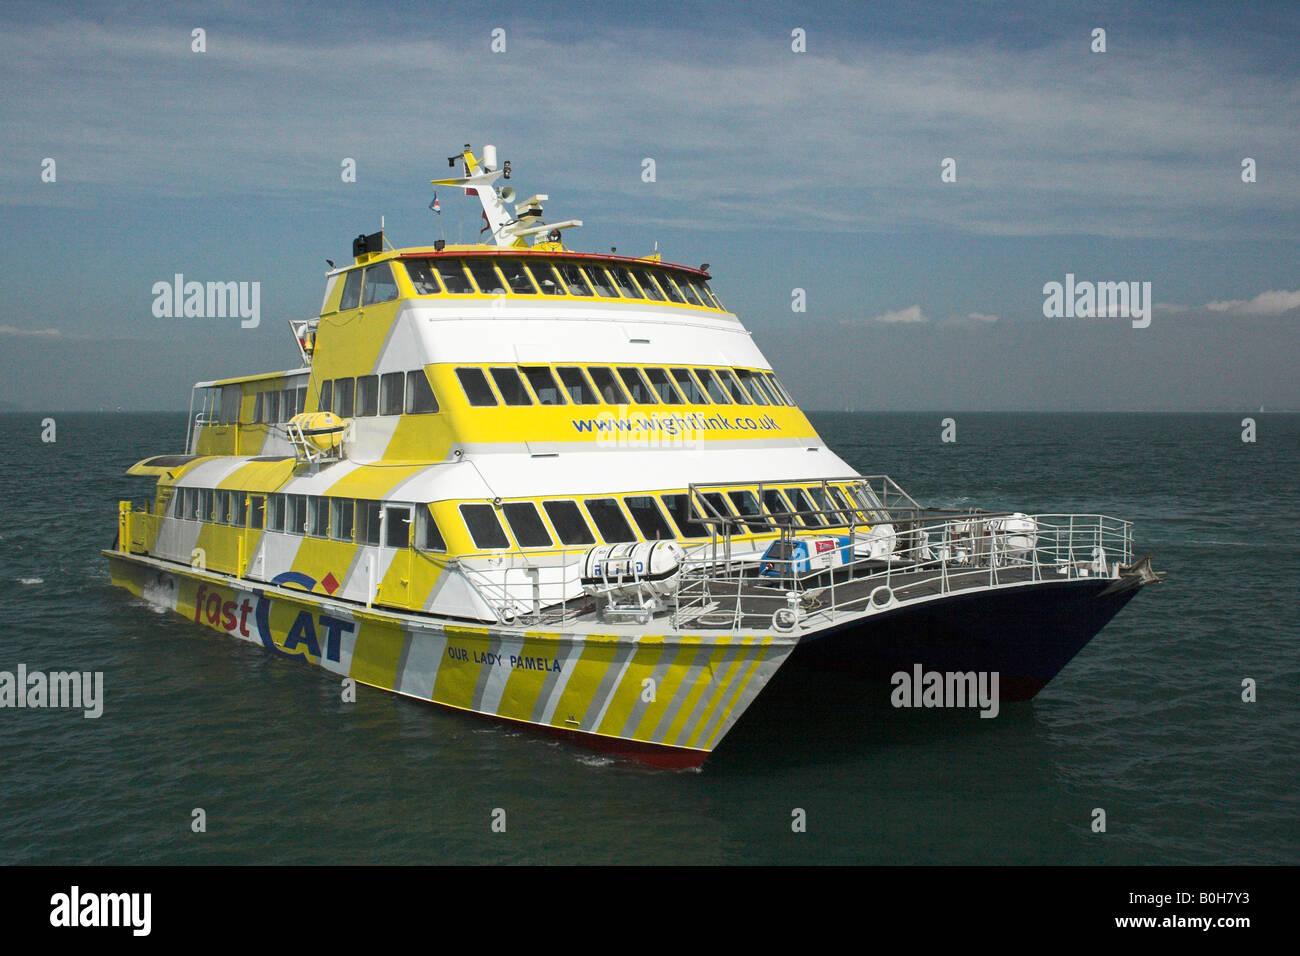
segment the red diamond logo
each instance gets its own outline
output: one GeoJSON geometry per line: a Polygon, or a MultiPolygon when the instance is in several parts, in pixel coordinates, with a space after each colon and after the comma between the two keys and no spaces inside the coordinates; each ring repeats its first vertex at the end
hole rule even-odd
{"type": "Polygon", "coordinates": [[[328,594],[332,595],[339,587],[339,583],[331,571],[322,579],[321,584],[328,594]]]}

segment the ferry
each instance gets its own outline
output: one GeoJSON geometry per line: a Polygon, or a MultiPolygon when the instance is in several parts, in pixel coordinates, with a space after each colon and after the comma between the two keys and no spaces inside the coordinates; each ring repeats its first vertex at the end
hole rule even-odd
{"type": "Polygon", "coordinates": [[[1032,698],[1157,572],[1135,555],[1131,523],[1101,515],[939,510],[923,507],[887,476],[859,474],[826,445],[735,314],[722,304],[707,266],[678,265],[661,258],[573,251],[563,239],[582,220],[545,221],[541,193],[519,200],[492,145],[477,156],[468,146],[447,161],[457,175],[432,182],[478,198],[489,242],[392,248],[380,231],[354,239],[351,263],[329,269],[318,316],[288,322],[302,360],[299,368],[195,384],[183,452],[147,458],[127,471],[157,481],[152,498],[118,503],[116,540],[106,555],[114,584],[196,623],[372,687],[545,732],[657,767],[698,768],[781,668],[807,666],[886,676],[900,672],[996,673],[1003,700],[1032,698]]]}

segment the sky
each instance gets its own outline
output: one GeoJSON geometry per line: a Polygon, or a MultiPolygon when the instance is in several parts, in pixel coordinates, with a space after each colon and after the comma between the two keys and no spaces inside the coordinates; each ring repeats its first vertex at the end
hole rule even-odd
{"type": "Polygon", "coordinates": [[[0,10],[0,216],[0,410],[184,410],[194,381],[297,366],[286,322],[318,311],[327,261],[348,262],[352,237],[380,226],[397,246],[477,237],[478,202],[441,190],[442,216],[430,213],[431,179],[448,175],[447,158],[466,144],[495,143],[520,195],[548,193],[547,219],[584,219],[565,239],[577,251],[660,252],[667,261],[710,266],[715,292],[737,314],[805,409],[1100,411],[1300,410],[1300,7],[1293,3],[581,3],[264,3],[6,3],[0,10]],[[156,317],[153,286],[180,273],[186,280],[259,282],[261,320],[156,317]],[[1048,287],[1075,283],[1135,283],[1154,303],[1148,317],[1044,314],[1048,287]],[[343,181],[344,161],[355,161],[356,182],[343,181]]]}

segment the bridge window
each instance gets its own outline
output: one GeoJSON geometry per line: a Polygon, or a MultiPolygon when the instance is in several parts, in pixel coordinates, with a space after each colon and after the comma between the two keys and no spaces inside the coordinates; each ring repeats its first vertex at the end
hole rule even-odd
{"type": "Polygon", "coordinates": [[[265,396],[264,409],[267,422],[272,423],[276,423],[281,421],[280,414],[280,392],[268,392],[265,396]]]}
{"type": "Polygon", "coordinates": [[[533,404],[532,399],[518,372],[512,367],[495,367],[490,369],[491,375],[506,404],[512,406],[523,406],[533,404]]]}
{"type": "Polygon", "coordinates": [[[453,259],[434,260],[435,267],[442,282],[449,294],[471,294],[475,291],[469,280],[461,261],[453,259]]]}
{"type": "Polygon", "coordinates": [[[382,262],[366,268],[362,305],[377,304],[397,299],[398,294],[397,286],[393,276],[391,268],[387,262],[382,262]]]}
{"type": "Polygon", "coordinates": [[[543,366],[533,366],[531,367],[522,367],[523,374],[527,379],[537,397],[539,403],[543,405],[565,405],[564,392],[557,383],[554,376],[549,367],[543,366]]]}
{"type": "Polygon", "coordinates": [[[509,543],[495,510],[491,504],[463,504],[458,507],[463,519],[476,547],[482,549],[494,549],[507,548],[509,543]]]}
{"type": "MultiPolygon", "coordinates": [[[[725,497],[720,492],[705,492],[699,496],[708,506],[707,515],[715,520],[720,517],[730,517],[732,512],[728,505],[725,497]]],[[[721,531],[723,527],[715,525],[721,531]]]]}
{"type": "Polygon", "coordinates": [[[518,544],[522,547],[551,547],[554,543],[534,504],[530,502],[511,502],[505,504],[502,509],[518,544]]]}
{"type": "Polygon", "coordinates": [[[229,505],[230,492],[219,489],[216,493],[216,513],[214,519],[215,523],[225,525],[229,523],[229,505]]]}
{"type": "Polygon", "coordinates": [[[333,380],[327,380],[322,383],[320,387],[320,392],[319,411],[328,411],[332,410],[333,384],[333,380]]]}
{"type": "Polygon", "coordinates": [[[762,497],[763,503],[768,512],[774,516],[777,524],[784,526],[793,525],[794,519],[790,514],[792,508],[778,489],[764,489],[762,497]]]}
{"type": "Polygon", "coordinates": [[[563,294],[563,285],[552,266],[545,263],[531,263],[528,267],[542,293],[549,295],[558,295],[563,294]]]}
{"type": "Polygon", "coordinates": [[[428,505],[416,506],[416,545],[420,550],[445,552],[447,548],[445,541],[436,522],[433,518],[428,505]]]}
{"type": "MultiPolygon", "coordinates": [[[[384,508],[384,545],[391,548],[406,548],[411,545],[412,537],[412,507],[407,505],[397,505],[384,508]]],[[[376,528],[376,538],[378,533],[376,528]]]]}
{"type": "Polygon", "coordinates": [[[821,515],[815,514],[816,508],[812,500],[802,488],[794,487],[785,489],[785,493],[793,505],[795,511],[799,513],[799,519],[805,526],[814,527],[825,525],[826,522],[821,515]]]}
{"type": "Polygon", "coordinates": [[[350,378],[340,378],[334,380],[333,399],[333,411],[341,418],[352,418],[354,407],[354,380],[350,378]]]}
{"type": "Polygon", "coordinates": [[[214,510],[214,491],[211,489],[200,489],[199,496],[198,519],[204,521],[209,521],[213,520],[214,510]]]}
{"type": "Polygon", "coordinates": [[[576,265],[571,263],[562,263],[557,266],[557,270],[570,294],[577,296],[591,296],[592,292],[588,286],[580,268],[576,265]]]}
{"type": "Polygon", "coordinates": [[[657,400],[640,371],[633,367],[618,367],[618,374],[627,388],[634,404],[656,404],[657,400]]]}
{"type": "Polygon", "coordinates": [[[650,496],[628,496],[623,499],[626,507],[646,540],[671,539],[675,537],[655,499],[650,496]]]}
{"type": "Polygon", "coordinates": [[[753,381],[759,385],[773,406],[782,406],[784,403],[779,394],[763,372],[755,372],[753,381]]]}
{"type": "Polygon", "coordinates": [[[579,405],[590,404],[600,404],[600,399],[579,367],[558,367],[557,371],[572,402],[579,405]]]}
{"type": "Polygon", "coordinates": [[[332,498],[330,502],[330,537],[335,540],[342,541],[352,541],[355,503],[353,499],[332,498]]]}
{"type": "Polygon", "coordinates": [[[701,516],[697,507],[691,502],[689,494],[670,494],[661,496],[664,504],[677,526],[681,538],[697,538],[709,536],[709,530],[701,521],[701,516]]]}
{"type": "Polygon", "coordinates": [[[309,513],[307,496],[294,494],[285,495],[286,523],[286,532],[301,535],[306,533],[309,513]]]}
{"type": "Polygon", "coordinates": [[[771,390],[775,392],[780,398],[780,404],[793,406],[795,403],[783,386],[773,373],[765,372],[761,374],[767,382],[771,390]]]}
{"type": "Polygon", "coordinates": [[[457,368],[456,373],[471,406],[481,407],[494,406],[498,404],[497,399],[482,370],[474,368],[457,368]]]}
{"type": "Polygon", "coordinates": [[[632,542],[637,539],[631,528],[614,498],[584,499],[585,505],[603,540],[608,543],[632,542]]]}
{"type": "Polygon", "coordinates": [[[643,297],[655,301],[664,301],[664,295],[655,281],[648,271],[643,269],[639,269],[634,272],[635,277],[643,292],[643,297]]]}
{"type": "Polygon", "coordinates": [[[400,415],[404,408],[404,390],[405,374],[401,372],[384,373],[380,378],[380,415],[400,415]]]}
{"type": "Polygon", "coordinates": [[[666,272],[661,271],[656,273],[655,278],[657,279],[669,300],[678,303],[684,303],[685,299],[679,291],[673,281],[672,277],[666,272]]]}
{"type": "Polygon", "coordinates": [[[648,368],[645,373],[664,404],[682,404],[683,400],[681,395],[672,383],[666,371],[661,368],[648,368]]]}
{"type": "Polygon", "coordinates": [[[719,404],[729,404],[730,400],[725,389],[717,377],[710,369],[697,367],[694,371],[703,385],[712,401],[719,404]]]}
{"type": "Polygon", "coordinates": [[[469,259],[466,263],[481,293],[491,295],[502,295],[506,292],[504,284],[490,261],[479,259],[469,259]]]}
{"type": "Polygon", "coordinates": [[[589,545],[595,543],[595,539],[576,502],[568,500],[546,501],[543,506],[561,542],[566,545],[589,545]]]}
{"type": "Polygon", "coordinates": [[[535,295],[537,291],[523,263],[518,260],[498,260],[498,264],[512,292],[516,294],[535,295]]]}
{"type": "Polygon", "coordinates": [[[686,276],[682,275],[677,275],[673,277],[679,290],[689,304],[700,306],[706,305],[700,299],[692,284],[686,276]]]}
{"type": "Polygon", "coordinates": [[[746,392],[733,374],[730,369],[719,369],[717,374],[723,380],[732,399],[736,403],[742,405],[748,405],[753,403],[746,392]]]}
{"type": "Polygon", "coordinates": [[[859,517],[855,512],[855,510],[841,489],[834,486],[828,486],[829,493],[839,507],[843,509],[842,513],[846,520],[854,519],[859,517]]]}
{"type": "Polygon", "coordinates": [[[598,296],[609,298],[618,298],[618,292],[606,272],[602,267],[588,264],[584,268],[585,274],[598,296]]]}
{"type": "Polygon", "coordinates": [[[297,393],[296,389],[288,388],[281,391],[281,408],[282,420],[287,422],[303,409],[295,407],[297,393]]]}
{"type": "Polygon", "coordinates": [[[248,525],[251,529],[260,530],[264,528],[265,512],[265,498],[260,495],[253,495],[249,497],[250,508],[248,525]]]}
{"type": "Polygon", "coordinates": [[[404,265],[417,295],[441,294],[441,288],[431,268],[429,260],[407,260],[404,265]]]}
{"type": "Polygon", "coordinates": [[[247,497],[245,492],[241,491],[235,491],[231,493],[231,502],[230,523],[235,526],[240,527],[244,527],[247,522],[247,497]]]}
{"type": "Polygon", "coordinates": [[[343,311],[354,309],[358,307],[360,303],[363,270],[358,268],[346,273],[344,285],[341,295],[339,309],[343,311]]]}
{"type": "Polygon", "coordinates": [[[708,404],[709,400],[688,369],[684,368],[672,368],[671,372],[674,379],[684,395],[687,404],[708,404]]]}
{"type": "Polygon", "coordinates": [[[834,504],[821,486],[811,486],[808,491],[817,506],[825,515],[828,525],[838,525],[847,523],[847,518],[834,510],[834,504]]]}
{"type": "Polygon", "coordinates": [[[425,371],[421,369],[408,372],[406,378],[406,412],[412,414],[438,413],[439,406],[425,371]]]}
{"type": "Polygon", "coordinates": [[[609,273],[614,279],[624,297],[634,299],[639,299],[644,297],[634,282],[630,273],[626,268],[618,267],[610,267],[609,273]]]}
{"type": "Polygon", "coordinates": [[[629,400],[610,368],[606,367],[593,367],[589,369],[592,380],[605,402],[611,404],[628,404],[629,400]]]}
{"type": "Polygon", "coordinates": [[[264,393],[259,392],[256,396],[254,403],[252,422],[256,424],[264,422],[264,412],[263,408],[265,396],[264,393]]]}
{"type": "Polygon", "coordinates": [[[378,400],[379,380],[377,374],[356,378],[356,405],[355,414],[359,417],[373,417],[378,414],[378,400]]]}

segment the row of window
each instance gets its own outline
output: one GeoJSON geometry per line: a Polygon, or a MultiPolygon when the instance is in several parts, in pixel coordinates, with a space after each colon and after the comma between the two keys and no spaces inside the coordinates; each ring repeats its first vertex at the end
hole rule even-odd
{"type": "MultiPolygon", "coordinates": [[[[499,510],[490,504],[464,503],[458,509],[475,546],[482,550],[511,548],[501,517],[519,548],[594,545],[598,538],[605,543],[663,539],[696,539],[710,537],[711,531],[687,493],[658,494],[542,501],[542,510],[549,522],[544,521],[535,504],[527,501],[505,502],[499,510]]],[[[755,491],[743,489],[701,493],[713,516],[737,517],[754,534],[774,531],[773,519],[812,529],[864,524],[873,504],[855,487],[817,486],[764,487],[761,500],[755,491]]]]}
{"type": "Polygon", "coordinates": [[[179,488],[173,496],[168,514],[177,518],[361,544],[403,548],[413,545],[424,550],[446,551],[446,545],[426,506],[359,499],[281,493],[263,494],[221,489],[179,488]]]}
{"type": "Polygon", "coordinates": [[[305,410],[307,386],[258,392],[255,397],[252,423],[273,423],[286,422],[305,410]]]}
{"type": "Polygon", "coordinates": [[[772,373],[724,368],[569,366],[509,366],[488,368],[460,367],[455,372],[471,406],[563,405],[628,404],[704,405],[715,404],[795,405],[792,398],[772,373]]]}
{"type": "Polygon", "coordinates": [[[421,369],[407,372],[395,372],[351,378],[347,377],[322,382],[320,409],[330,409],[343,418],[389,415],[437,413],[439,406],[425,371],[421,369]]]}
{"type": "MultiPolygon", "coordinates": [[[[507,501],[498,508],[488,503],[463,503],[457,508],[473,543],[480,551],[512,548],[505,525],[519,548],[589,545],[637,540],[707,538],[711,531],[687,493],[543,500],[541,511],[530,501],[507,501]]],[[[444,538],[426,506],[359,499],[280,493],[265,495],[234,490],[182,488],[173,496],[169,511],[171,517],[369,545],[406,547],[412,544],[424,550],[447,551],[444,538]]],[[[737,518],[754,534],[773,531],[772,519],[813,529],[865,523],[874,504],[855,486],[809,486],[764,487],[761,500],[755,490],[710,491],[700,494],[712,514],[737,518]]]]}
{"type": "MultiPolygon", "coordinates": [[[[677,303],[722,310],[722,306],[703,278],[665,269],[575,262],[492,258],[441,258],[409,259],[402,262],[417,294],[567,296],[677,303]]],[[[397,299],[398,289],[389,261],[347,271],[338,309],[343,311],[397,299]]]]}

